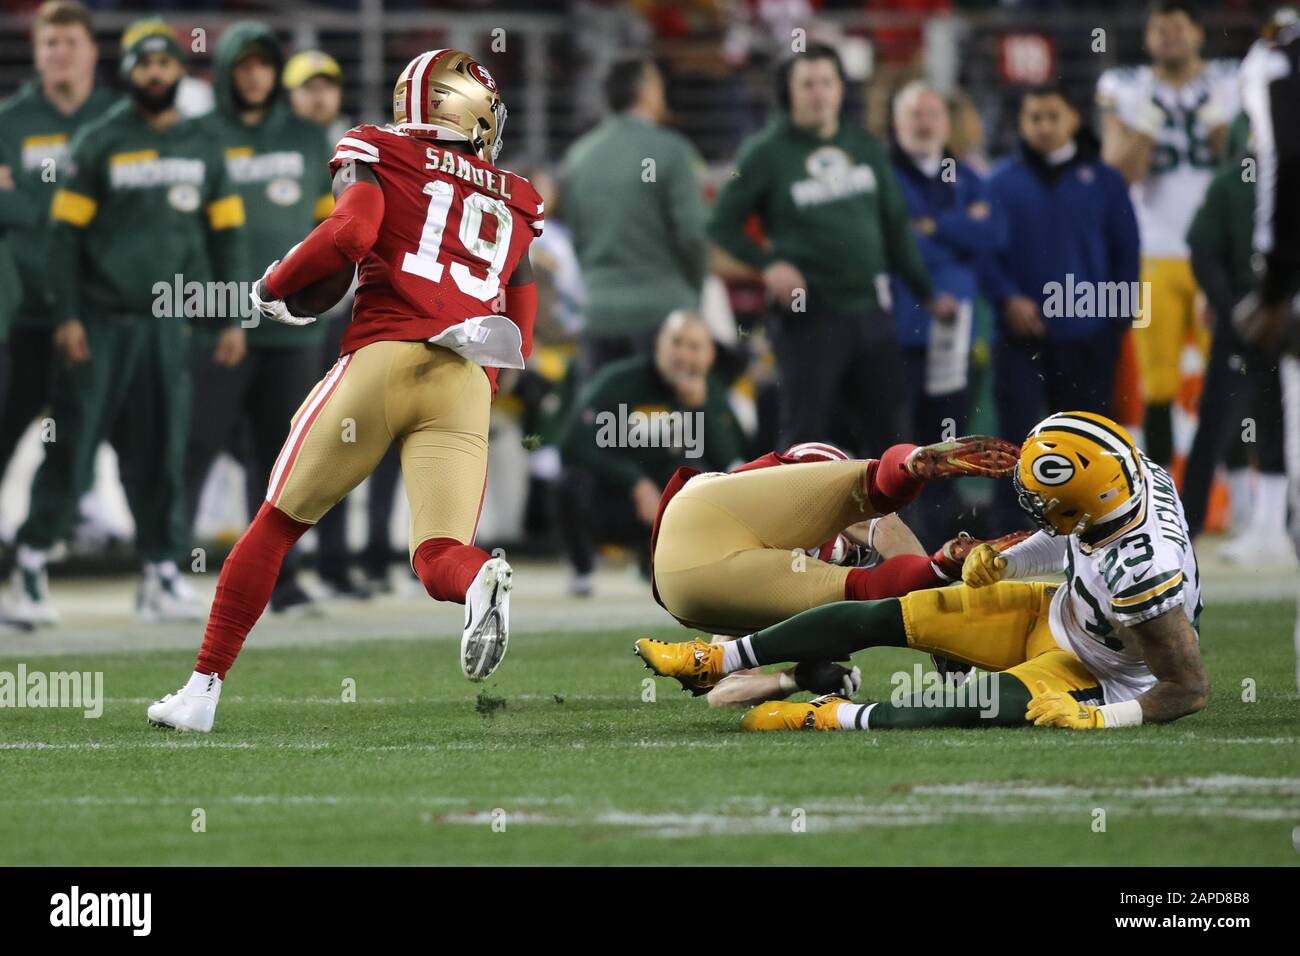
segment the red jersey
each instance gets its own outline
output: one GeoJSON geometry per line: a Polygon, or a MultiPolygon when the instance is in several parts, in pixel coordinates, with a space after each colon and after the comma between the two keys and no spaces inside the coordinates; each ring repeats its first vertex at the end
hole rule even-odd
{"type": "Polygon", "coordinates": [[[501,349],[500,335],[489,345],[485,345],[501,327],[469,321],[503,313],[504,288],[534,238],[543,231],[543,199],[526,179],[442,144],[371,124],[351,128],[340,140],[330,163],[331,175],[346,161],[365,162],[375,175],[384,194],[384,216],[375,244],[359,265],[358,284],[351,321],[341,342],[341,355],[376,341],[420,341],[444,334],[468,344],[455,350],[481,364],[499,364],[490,357],[492,346],[501,349]]]}

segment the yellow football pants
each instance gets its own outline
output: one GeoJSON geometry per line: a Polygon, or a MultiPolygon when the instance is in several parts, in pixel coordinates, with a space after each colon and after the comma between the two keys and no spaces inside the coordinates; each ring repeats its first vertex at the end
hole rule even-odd
{"type": "Polygon", "coordinates": [[[265,500],[298,521],[314,523],[372,472],[393,442],[399,445],[403,480],[411,511],[409,545],[411,555],[427,539],[445,537],[464,543],[472,542],[478,520],[487,468],[487,442],[491,387],[483,368],[444,348],[420,342],[381,341],[342,357],[311,392],[293,417],[289,436],[273,468],[265,500]]]}
{"type": "Polygon", "coordinates": [[[1143,258],[1141,280],[1149,290],[1150,325],[1131,330],[1141,374],[1144,400],[1150,404],[1168,404],[1177,397],[1181,378],[1181,357],[1184,343],[1190,334],[1204,357],[1208,353],[1209,333],[1198,320],[1196,312],[1199,293],[1188,259],[1143,258]]]}
{"type": "Polygon", "coordinates": [[[862,487],[868,461],[835,461],[787,465],[731,474],[708,474],[695,477],[670,501],[661,520],[654,558],[655,585],[666,608],[685,625],[712,633],[743,635],[771,626],[810,608],[844,600],[848,569],[807,557],[803,549],[825,542],[852,524],[877,516],[862,487]]]}
{"type": "Polygon", "coordinates": [[[1015,676],[1033,693],[1037,693],[1037,682],[1042,681],[1052,690],[1069,691],[1095,690],[1100,697],[1099,682],[1073,653],[1059,648],[1049,629],[1048,610],[1057,586],[1036,582],[1003,582],[977,589],[959,585],[910,593],[900,599],[908,645],[914,649],[966,662],[984,670],[1006,672],[1015,676]]]}

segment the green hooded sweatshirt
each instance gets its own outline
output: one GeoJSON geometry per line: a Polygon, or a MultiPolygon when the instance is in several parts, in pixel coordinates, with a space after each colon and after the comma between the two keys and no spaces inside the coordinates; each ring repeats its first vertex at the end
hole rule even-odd
{"type": "Polygon", "coordinates": [[[55,324],[70,318],[90,319],[111,318],[158,322],[192,316],[197,327],[230,325],[238,320],[237,295],[205,296],[200,315],[178,310],[177,275],[186,286],[215,276],[248,274],[243,235],[243,202],[229,181],[218,147],[199,120],[182,120],[163,130],[152,128],[130,100],[121,100],[101,117],[82,127],[72,139],[68,174],[61,173],[50,211],[53,226],[48,265],[55,324]]]}
{"type": "MultiPolygon", "coordinates": [[[[14,300],[15,324],[22,327],[48,327],[52,321],[52,292],[47,282],[50,234],[49,208],[56,189],[64,180],[69,144],[76,130],[105,113],[119,98],[104,86],[96,86],[77,112],[65,116],[45,97],[38,78],[33,78],[0,104],[0,165],[10,165],[17,189],[0,193],[0,227],[5,237],[0,242],[8,245],[22,286],[0,280],[0,302],[8,296],[14,300]],[[16,294],[21,286],[21,300],[16,294]]],[[[0,319],[5,307],[0,304],[0,319]]]]}
{"type": "MultiPolygon", "coordinates": [[[[283,257],[293,245],[301,241],[334,207],[327,159],[330,146],[321,127],[297,116],[292,110],[279,79],[283,65],[283,51],[273,31],[255,21],[241,21],[231,25],[218,40],[213,57],[216,111],[204,120],[211,125],[222,149],[229,178],[243,198],[251,273],[217,278],[251,281],[259,277],[270,263],[283,257]],[[247,125],[241,117],[231,74],[238,59],[255,47],[261,47],[273,62],[277,79],[268,110],[259,124],[247,125]]],[[[264,321],[246,331],[251,348],[319,348],[325,333],[325,322],[299,327],[264,321]]]]}

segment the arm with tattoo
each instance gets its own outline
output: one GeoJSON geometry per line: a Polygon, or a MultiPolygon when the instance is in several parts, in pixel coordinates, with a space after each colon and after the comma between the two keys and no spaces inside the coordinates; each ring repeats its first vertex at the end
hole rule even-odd
{"type": "Polygon", "coordinates": [[[1210,692],[1210,681],[1203,662],[1195,632],[1182,607],[1175,607],[1157,617],[1134,626],[1143,657],[1158,683],[1137,699],[1141,707],[1144,723],[1164,723],[1198,712],[1206,706],[1210,692]]]}

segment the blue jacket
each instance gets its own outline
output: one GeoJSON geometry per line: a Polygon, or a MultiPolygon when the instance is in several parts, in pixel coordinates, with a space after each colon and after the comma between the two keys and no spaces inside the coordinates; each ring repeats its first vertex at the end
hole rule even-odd
{"type": "MultiPolygon", "coordinates": [[[[1007,238],[1005,219],[997,210],[982,216],[970,214],[972,206],[988,202],[987,184],[972,168],[957,161],[949,182],[942,174],[929,178],[901,150],[895,149],[891,158],[911,219],[930,218],[937,226],[932,234],[914,233],[924,264],[932,279],[936,292],[946,292],[961,300],[972,300],[980,292],[982,278],[988,271],[982,261],[994,255],[1005,245],[1007,238]]],[[[928,339],[931,315],[920,306],[910,288],[896,276],[891,276],[891,291],[899,342],[904,347],[923,347],[928,339]]]]}
{"type": "Polygon", "coordinates": [[[1072,341],[1088,337],[1113,322],[1128,327],[1133,314],[1098,315],[1107,309],[1084,305],[1078,297],[1088,282],[1098,303],[1104,297],[1097,283],[1131,283],[1130,289],[1137,294],[1140,264],[1138,226],[1126,183],[1118,172],[1104,164],[1088,142],[1080,142],[1074,158],[1054,168],[1022,144],[1019,154],[1002,161],[988,179],[989,195],[1008,224],[1008,244],[991,262],[985,281],[1002,329],[1002,303],[1010,296],[1023,295],[1040,304],[1049,340],[1072,341]],[[1065,301],[1069,310],[1063,313],[1054,307],[1065,301]]]}

